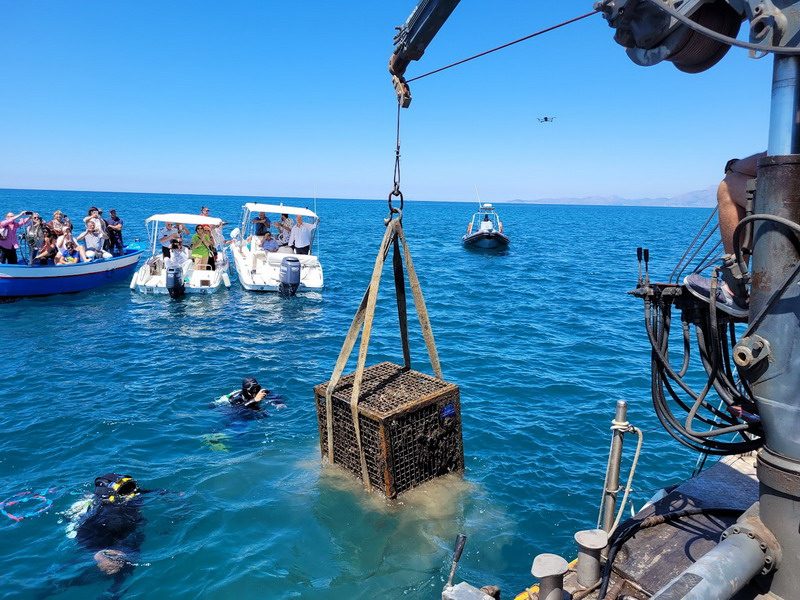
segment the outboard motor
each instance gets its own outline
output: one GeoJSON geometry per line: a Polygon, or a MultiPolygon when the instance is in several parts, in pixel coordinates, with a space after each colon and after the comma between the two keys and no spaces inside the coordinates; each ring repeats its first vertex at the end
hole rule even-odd
{"type": "Polygon", "coordinates": [[[179,298],[184,296],[185,292],[185,286],[183,278],[183,269],[179,266],[171,266],[167,268],[166,279],[166,287],[170,296],[173,298],[179,298]]]}
{"type": "Polygon", "coordinates": [[[279,292],[283,297],[295,296],[300,283],[300,278],[301,266],[298,258],[291,256],[286,256],[281,263],[279,277],[279,292]]]}

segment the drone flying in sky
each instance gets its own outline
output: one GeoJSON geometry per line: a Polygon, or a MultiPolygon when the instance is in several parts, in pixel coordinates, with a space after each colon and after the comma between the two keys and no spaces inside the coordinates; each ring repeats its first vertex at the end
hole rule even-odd
{"type": "Polygon", "coordinates": [[[554,121],[556,117],[552,116],[546,116],[538,118],[539,123],[551,123],[554,121]]]}

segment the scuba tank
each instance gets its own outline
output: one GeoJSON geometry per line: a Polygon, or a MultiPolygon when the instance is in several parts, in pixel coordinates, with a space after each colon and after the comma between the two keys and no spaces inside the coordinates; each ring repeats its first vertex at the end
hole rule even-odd
{"type": "Polygon", "coordinates": [[[283,297],[295,296],[300,283],[300,276],[301,266],[298,258],[291,256],[287,256],[281,261],[279,276],[279,292],[283,297]]]}
{"type": "Polygon", "coordinates": [[[185,295],[185,285],[183,279],[183,269],[179,266],[171,266],[167,268],[166,279],[166,287],[169,293],[172,298],[179,298],[185,295]]]}

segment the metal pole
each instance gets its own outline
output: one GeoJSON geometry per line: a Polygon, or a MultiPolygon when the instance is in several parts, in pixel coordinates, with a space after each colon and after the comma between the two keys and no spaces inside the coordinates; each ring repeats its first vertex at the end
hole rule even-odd
{"type": "MultiPolygon", "coordinates": [[[[774,574],[770,592],[784,599],[795,598],[800,587],[800,535],[797,518],[800,513],[800,437],[797,433],[800,419],[800,330],[797,326],[800,309],[800,291],[795,280],[769,309],[753,331],[769,342],[770,358],[743,372],[753,390],[765,432],[766,443],[758,458],[761,519],[778,540],[784,560],[774,574]]],[[[800,64],[800,57],[776,56],[774,63],[768,156],[759,163],[755,213],[782,216],[794,222],[800,221],[800,64]]],[[[786,227],[769,221],[759,221],[755,225],[750,306],[750,321],[767,307],[774,293],[779,290],[800,260],[796,234],[786,227]]]]}
{"type": "Polygon", "coordinates": [[[615,518],[617,497],[619,490],[619,476],[625,429],[628,425],[627,416],[627,402],[619,399],[616,404],[616,410],[615,417],[612,423],[613,434],[606,476],[606,483],[604,491],[602,519],[601,518],[602,529],[608,532],[613,525],[615,518]]]}
{"type": "Polygon", "coordinates": [[[764,554],[758,540],[743,534],[728,537],[667,584],[653,596],[650,600],[727,600],[731,598],[749,582],[763,568],[764,554]]]}

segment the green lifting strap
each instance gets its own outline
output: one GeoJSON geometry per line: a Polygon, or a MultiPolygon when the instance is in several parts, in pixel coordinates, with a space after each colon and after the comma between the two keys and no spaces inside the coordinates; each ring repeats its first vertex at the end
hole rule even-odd
{"type": "Polygon", "coordinates": [[[393,269],[402,347],[405,370],[411,370],[411,364],[407,325],[405,282],[403,263],[404,258],[413,299],[432,368],[437,378],[443,379],[442,371],[424,298],[403,231],[401,217],[389,221],[376,258],[371,279],[348,331],[326,390],[326,412],[328,459],[333,465],[333,415],[332,396],[355,346],[357,338],[361,333],[361,340],[350,402],[351,412],[358,449],[363,481],[368,490],[372,488],[361,438],[358,410],[359,399],[383,268],[390,249],[393,250],[393,269]],[[402,257],[399,251],[402,244],[402,257]]]}

